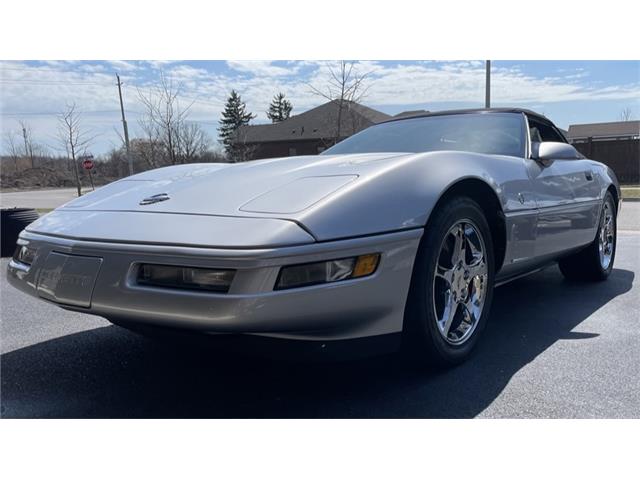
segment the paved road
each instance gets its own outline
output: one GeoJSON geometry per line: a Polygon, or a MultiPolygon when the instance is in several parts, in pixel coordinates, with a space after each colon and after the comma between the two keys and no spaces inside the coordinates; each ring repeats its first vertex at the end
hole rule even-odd
{"type": "MultiPolygon", "coordinates": [[[[74,188],[56,188],[58,189],[17,191],[19,192],[4,192],[0,193],[0,207],[5,208],[22,207],[26,208],[47,209],[53,209],[77,197],[77,190],[74,188]]],[[[85,189],[84,193],[92,191],[85,189]]]]}
{"type": "Polygon", "coordinates": [[[623,203],[618,220],[618,229],[621,231],[640,231],[640,201],[628,201],[623,203]]]}
{"type": "Polygon", "coordinates": [[[421,372],[407,368],[393,356],[336,364],[308,364],[292,361],[267,360],[217,352],[210,346],[168,344],[137,336],[96,317],[65,311],[27,296],[8,286],[3,274],[1,282],[1,413],[3,417],[227,417],[239,418],[282,417],[436,417],[457,418],[484,417],[640,417],[640,255],[640,232],[620,234],[615,270],[607,283],[573,284],[565,281],[555,267],[505,286],[496,291],[492,318],[476,356],[463,366],[444,372],[421,372]]]}

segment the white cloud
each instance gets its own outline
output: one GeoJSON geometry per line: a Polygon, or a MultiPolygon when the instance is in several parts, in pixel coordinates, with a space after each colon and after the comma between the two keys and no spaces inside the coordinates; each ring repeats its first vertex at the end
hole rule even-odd
{"type": "Polygon", "coordinates": [[[77,67],[78,70],[83,72],[94,73],[100,72],[104,72],[108,69],[102,64],[88,64],[84,65],[81,65],[77,67]]]}
{"type": "Polygon", "coordinates": [[[122,71],[129,72],[134,71],[140,69],[140,67],[132,62],[120,60],[110,60],[106,61],[114,70],[122,72],[122,71]]]}
{"type": "Polygon", "coordinates": [[[295,62],[292,68],[287,68],[274,65],[272,61],[256,60],[251,60],[247,61],[226,61],[228,67],[239,72],[255,75],[272,77],[273,76],[283,76],[294,75],[299,71],[299,66],[295,62]]]}
{"type": "Polygon", "coordinates": [[[163,69],[164,73],[173,79],[178,81],[201,80],[205,80],[211,76],[211,73],[205,69],[199,68],[195,68],[191,66],[187,65],[177,65],[179,66],[172,67],[168,69],[163,69]]]}
{"type": "Polygon", "coordinates": [[[146,60],[143,62],[156,69],[160,69],[164,68],[169,65],[176,63],[180,63],[180,61],[168,60],[146,60]]]}

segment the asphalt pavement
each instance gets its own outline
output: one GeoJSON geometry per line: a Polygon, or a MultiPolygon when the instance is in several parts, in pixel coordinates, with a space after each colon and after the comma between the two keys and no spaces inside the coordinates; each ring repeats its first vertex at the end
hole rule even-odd
{"type": "MultiPolygon", "coordinates": [[[[56,188],[54,189],[30,190],[0,192],[0,206],[3,208],[11,208],[16,207],[42,209],[53,209],[58,207],[67,202],[77,198],[77,188],[56,188]]],[[[88,193],[92,189],[83,188],[83,193],[88,193]]]]}
{"type": "Polygon", "coordinates": [[[623,232],[630,231],[640,231],[640,199],[635,201],[624,201],[618,217],[618,230],[623,232]]]}
{"type": "MultiPolygon", "coordinates": [[[[0,414],[6,418],[24,417],[249,418],[465,418],[478,417],[501,418],[590,418],[640,418],[640,292],[637,277],[640,273],[640,232],[624,232],[619,235],[618,253],[612,275],[606,283],[571,283],[564,280],[556,266],[497,289],[490,322],[475,356],[468,363],[448,371],[421,371],[406,365],[396,355],[339,363],[308,363],[295,360],[273,360],[219,351],[214,345],[150,340],[112,325],[98,317],[69,312],[27,296],[9,286],[3,272],[0,288],[1,301],[0,414]]],[[[7,259],[0,264],[4,273],[7,259]]]]}

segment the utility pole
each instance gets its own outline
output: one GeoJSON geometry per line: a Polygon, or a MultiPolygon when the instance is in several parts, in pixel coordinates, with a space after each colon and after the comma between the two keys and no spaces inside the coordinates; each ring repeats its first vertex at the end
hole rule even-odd
{"type": "Polygon", "coordinates": [[[119,97],[121,109],[122,119],[124,134],[126,153],[129,169],[129,174],[133,176],[133,164],[132,159],[130,154],[130,150],[128,130],[127,123],[125,117],[121,87],[121,83],[120,78],[118,74],[116,74],[119,97]]]}
{"type": "Polygon", "coordinates": [[[22,129],[23,136],[25,147],[25,157],[26,157],[30,158],[30,162],[31,168],[34,168],[34,164],[33,151],[29,146],[28,138],[27,133],[26,127],[23,126],[22,129]]]}
{"type": "Polygon", "coordinates": [[[485,108],[490,108],[490,80],[491,62],[490,60],[486,60],[486,84],[485,89],[486,87],[485,96],[485,108]]]}

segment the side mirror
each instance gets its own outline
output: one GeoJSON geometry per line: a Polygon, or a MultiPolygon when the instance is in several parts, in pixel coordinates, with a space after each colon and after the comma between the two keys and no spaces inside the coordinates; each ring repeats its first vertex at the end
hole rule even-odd
{"type": "Polygon", "coordinates": [[[532,157],[544,164],[552,162],[554,160],[572,160],[584,158],[572,145],[560,142],[532,142],[532,157]]]}

